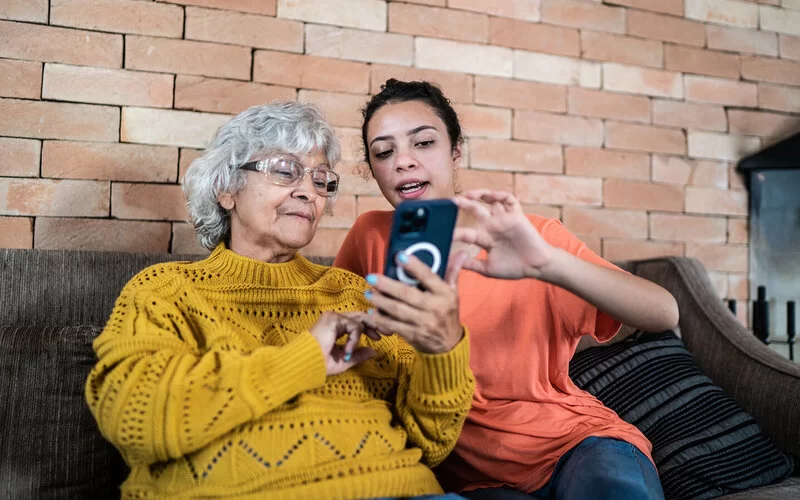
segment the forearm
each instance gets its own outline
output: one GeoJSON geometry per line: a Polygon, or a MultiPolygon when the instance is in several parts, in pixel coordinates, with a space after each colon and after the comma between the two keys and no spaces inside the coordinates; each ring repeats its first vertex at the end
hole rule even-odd
{"type": "Polygon", "coordinates": [[[550,261],[540,268],[530,270],[529,276],[548,282],[572,292],[605,313],[625,324],[646,331],[662,331],[676,326],[678,322],[678,308],[674,297],[666,290],[656,284],[633,275],[585,261],[560,248],[553,248],[550,261]]]}

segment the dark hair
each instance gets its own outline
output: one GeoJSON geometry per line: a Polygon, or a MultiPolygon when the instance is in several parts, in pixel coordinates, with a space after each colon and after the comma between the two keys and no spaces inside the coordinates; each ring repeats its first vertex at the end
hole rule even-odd
{"type": "Polygon", "coordinates": [[[385,105],[410,101],[420,101],[430,106],[445,124],[451,145],[451,151],[462,145],[464,141],[458,116],[451,104],[437,85],[426,81],[417,81],[405,82],[390,77],[381,87],[381,91],[373,96],[362,110],[363,121],[362,126],[362,138],[366,165],[371,169],[367,139],[367,127],[374,113],[385,105]]]}

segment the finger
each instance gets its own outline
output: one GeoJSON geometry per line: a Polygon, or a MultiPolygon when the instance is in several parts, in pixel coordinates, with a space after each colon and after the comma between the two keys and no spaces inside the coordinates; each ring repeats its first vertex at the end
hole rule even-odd
{"type": "Polygon", "coordinates": [[[493,243],[491,236],[482,228],[456,228],[453,237],[453,241],[458,242],[476,245],[485,250],[489,250],[493,243]]]}
{"type": "Polygon", "coordinates": [[[445,280],[451,287],[455,288],[457,284],[460,272],[463,266],[469,258],[468,252],[461,250],[452,255],[448,264],[448,268],[445,276],[445,280]]]}
{"type": "Polygon", "coordinates": [[[521,211],[521,206],[519,202],[513,194],[505,191],[496,191],[484,190],[480,195],[479,199],[485,203],[492,204],[496,207],[504,211],[509,212],[521,211]]]}
{"type": "MultiPolygon", "coordinates": [[[[405,270],[408,275],[418,280],[424,289],[436,294],[438,294],[450,288],[444,280],[421,260],[413,255],[408,255],[404,253],[400,253],[397,257],[397,265],[405,270]]],[[[422,296],[423,301],[427,301],[427,297],[422,296]]]]}
{"type": "Polygon", "coordinates": [[[489,273],[488,265],[488,261],[484,259],[472,258],[466,261],[463,265],[463,269],[470,270],[478,273],[482,275],[492,277],[489,273]]]}
{"type": "Polygon", "coordinates": [[[347,362],[349,364],[348,369],[360,363],[377,356],[377,352],[370,348],[366,347],[362,347],[355,350],[352,354],[350,358],[347,362]]]}
{"type": "Polygon", "coordinates": [[[361,335],[361,327],[357,330],[351,331],[348,339],[344,347],[345,354],[344,355],[344,361],[346,362],[350,361],[353,353],[355,351],[360,339],[361,335]]]}
{"type": "Polygon", "coordinates": [[[376,309],[370,316],[369,322],[376,328],[385,332],[392,332],[399,335],[412,344],[416,341],[419,327],[405,323],[395,318],[382,313],[376,309]]]}
{"type": "Polygon", "coordinates": [[[376,310],[380,313],[386,316],[390,316],[397,319],[402,322],[409,325],[416,325],[421,323],[426,312],[422,309],[413,307],[393,297],[382,294],[376,290],[370,295],[369,299],[374,305],[376,310]]]}
{"type": "Polygon", "coordinates": [[[458,207],[474,217],[479,221],[483,222],[484,221],[491,217],[491,213],[483,204],[478,201],[461,196],[458,196],[452,199],[458,207]]]}

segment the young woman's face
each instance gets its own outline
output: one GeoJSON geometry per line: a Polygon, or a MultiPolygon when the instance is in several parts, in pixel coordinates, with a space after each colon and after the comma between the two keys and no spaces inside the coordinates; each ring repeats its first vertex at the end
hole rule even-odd
{"type": "Polygon", "coordinates": [[[373,175],[386,199],[395,207],[403,200],[420,199],[449,198],[455,195],[455,171],[461,156],[460,147],[451,150],[451,145],[445,124],[428,104],[416,100],[384,105],[374,113],[367,127],[367,148],[373,175]]]}

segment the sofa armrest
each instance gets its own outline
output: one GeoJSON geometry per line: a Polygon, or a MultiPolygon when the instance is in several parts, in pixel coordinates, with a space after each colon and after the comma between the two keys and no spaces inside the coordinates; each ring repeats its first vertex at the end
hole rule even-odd
{"type": "Polygon", "coordinates": [[[682,339],[700,367],[711,379],[755,417],[764,432],[773,439],[777,446],[794,457],[800,457],[800,365],[783,358],[754,337],[729,311],[718,297],[704,267],[694,258],[668,257],[633,262],[635,274],[661,285],[675,297],[679,307],[682,339]]]}

